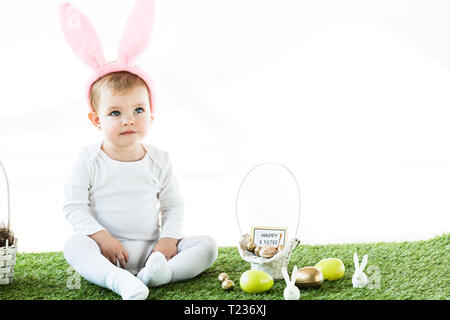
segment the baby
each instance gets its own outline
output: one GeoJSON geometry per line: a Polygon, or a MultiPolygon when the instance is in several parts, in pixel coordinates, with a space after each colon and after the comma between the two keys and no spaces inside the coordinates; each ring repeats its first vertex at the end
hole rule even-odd
{"type": "Polygon", "coordinates": [[[209,267],[217,258],[217,247],[214,240],[208,236],[185,237],[182,230],[183,222],[183,203],[167,152],[141,141],[147,135],[153,120],[151,113],[151,93],[143,80],[129,71],[108,73],[92,85],[90,100],[94,110],[88,114],[90,121],[105,135],[103,140],[80,150],[65,186],[64,214],[76,233],[66,241],[63,252],[67,261],[79,274],[92,283],[108,288],[126,299],[146,299],[149,293],[148,288],[195,277],[209,267]]]}
{"type": "Polygon", "coordinates": [[[118,294],[124,299],[146,299],[149,293],[148,286],[153,287],[177,281],[193,278],[211,266],[217,257],[217,247],[215,241],[209,236],[186,237],[183,233],[183,203],[168,153],[142,141],[147,135],[154,118],[155,92],[153,83],[147,72],[134,63],[146,48],[150,40],[154,18],[154,0],[136,0],[127,21],[119,44],[117,61],[107,62],[104,56],[102,46],[92,24],[78,9],[68,2],[61,4],[58,11],[60,25],[66,39],[78,57],[94,71],[87,83],[87,98],[90,109],[88,116],[90,120],[104,135],[103,140],[79,150],[72,172],[66,180],[63,212],[76,233],[66,241],[63,251],[65,259],[79,274],[92,283],[108,288],[118,294]]]}

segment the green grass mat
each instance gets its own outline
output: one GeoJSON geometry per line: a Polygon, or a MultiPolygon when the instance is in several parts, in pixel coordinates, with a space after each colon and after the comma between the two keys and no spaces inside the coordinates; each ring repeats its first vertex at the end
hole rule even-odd
{"type": "MultiPolygon", "coordinates": [[[[391,242],[325,245],[299,245],[293,253],[289,265],[290,271],[295,264],[299,267],[310,266],[325,258],[332,257],[340,258],[344,262],[346,269],[344,278],[334,281],[324,281],[322,288],[301,290],[301,300],[344,299],[393,299],[397,300],[410,299],[448,299],[450,295],[449,255],[450,249],[450,233],[426,241],[404,242],[399,243],[391,242]],[[351,279],[354,271],[353,258],[353,251],[358,251],[360,259],[367,253],[369,257],[366,273],[369,278],[369,288],[353,289],[351,279]]],[[[13,299],[66,299],[89,300],[96,299],[107,300],[120,299],[120,297],[107,289],[96,286],[81,278],[79,286],[70,280],[73,275],[61,252],[47,252],[43,253],[18,253],[14,281],[7,285],[0,285],[0,300],[13,299]]],[[[251,267],[241,259],[236,247],[220,247],[217,261],[205,272],[193,279],[150,289],[149,299],[181,299],[185,300],[196,299],[204,300],[217,299],[232,300],[249,299],[262,300],[283,299],[284,280],[276,280],[272,288],[265,293],[251,294],[244,292],[239,285],[239,279],[242,273],[251,267]],[[223,291],[217,278],[220,272],[226,272],[236,285],[233,291],[223,291]]]]}

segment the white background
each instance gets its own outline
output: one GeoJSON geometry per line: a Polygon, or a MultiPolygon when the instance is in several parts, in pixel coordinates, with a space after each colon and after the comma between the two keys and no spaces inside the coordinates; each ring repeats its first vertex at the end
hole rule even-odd
{"type": "MultiPolygon", "coordinates": [[[[414,240],[429,238],[449,231],[450,191],[450,1],[376,0],[335,1],[192,0],[158,0],[153,42],[137,62],[150,73],[158,88],[157,118],[146,141],[170,153],[185,202],[186,216],[185,230],[188,235],[211,233],[220,245],[235,245],[239,237],[235,214],[236,193],[245,174],[258,163],[273,161],[284,163],[295,175],[301,188],[302,203],[299,232],[303,244],[414,240]]],[[[64,181],[78,148],[102,138],[88,121],[83,87],[91,71],[78,60],[62,36],[56,16],[58,1],[1,1],[0,8],[0,156],[10,176],[12,226],[19,240],[19,251],[61,251],[65,239],[72,232],[62,213],[64,181]]],[[[102,41],[107,60],[115,60],[117,43],[133,1],[71,1],[90,18],[102,41]]],[[[259,207],[274,207],[273,215],[284,225],[286,216],[296,217],[295,192],[291,183],[283,198],[257,197],[259,207]]],[[[247,194],[249,199],[259,192],[267,192],[278,175],[269,174],[247,194]]],[[[6,187],[0,182],[0,219],[6,220],[6,187]]],[[[259,225],[257,211],[240,212],[259,225]]]]}

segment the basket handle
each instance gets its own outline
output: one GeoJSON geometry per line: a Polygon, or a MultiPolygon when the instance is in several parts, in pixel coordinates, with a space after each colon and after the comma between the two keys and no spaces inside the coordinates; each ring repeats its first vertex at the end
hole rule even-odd
{"type": "Polygon", "coordinates": [[[284,165],[280,163],[274,162],[266,162],[257,165],[250,170],[246,175],[242,181],[239,187],[236,198],[235,205],[235,210],[237,223],[242,237],[243,233],[239,222],[238,211],[238,202],[240,191],[245,181],[251,172],[257,168],[258,167],[263,165],[272,164],[278,165],[282,167],[287,170],[294,180],[296,184],[298,193],[298,211],[299,209],[295,236],[297,238],[300,219],[301,201],[299,184],[298,184],[297,180],[292,172],[284,165]]]}
{"type": "Polygon", "coordinates": [[[1,167],[4,174],[5,179],[6,183],[7,191],[7,195],[8,213],[8,221],[7,226],[9,230],[10,228],[10,196],[9,183],[7,174],[5,169],[1,161],[0,162],[0,167],[1,167]]]}

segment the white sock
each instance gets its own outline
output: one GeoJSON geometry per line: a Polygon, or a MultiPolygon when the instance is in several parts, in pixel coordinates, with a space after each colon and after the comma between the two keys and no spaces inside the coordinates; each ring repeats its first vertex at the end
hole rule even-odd
{"type": "Polygon", "coordinates": [[[126,270],[118,268],[116,268],[109,272],[106,278],[106,285],[109,289],[122,296],[122,300],[144,300],[148,297],[149,291],[146,285],[132,274],[126,270]]]}
{"type": "Polygon", "coordinates": [[[171,281],[173,274],[165,257],[162,253],[158,252],[153,252],[150,256],[147,261],[144,268],[138,273],[137,278],[141,280],[145,284],[151,287],[154,287],[169,283],[171,281]]]}

